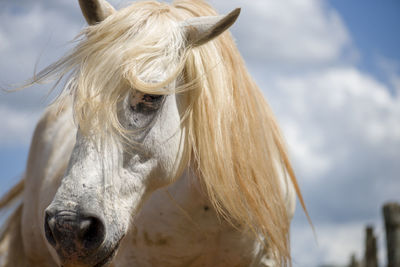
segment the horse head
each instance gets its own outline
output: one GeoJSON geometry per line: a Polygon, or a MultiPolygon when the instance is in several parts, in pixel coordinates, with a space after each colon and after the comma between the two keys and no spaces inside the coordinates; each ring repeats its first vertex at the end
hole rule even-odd
{"type": "Polygon", "coordinates": [[[174,45],[167,40],[159,40],[147,29],[152,29],[151,18],[145,17],[137,22],[143,24],[130,32],[129,25],[123,25],[108,35],[108,29],[114,24],[118,24],[119,17],[133,16],[129,8],[117,11],[109,4],[103,0],[79,0],[84,17],[90,26],[84,33],[84,40],[79,46],[74,59],[84,58],[77,69],[72,92],[77,126],[76,142],[65,174],[54,198],[45,211],[45,236],[53,255],[62,266],[100,266],[110,261],[117,250],[119,244],[133,223],[133,218],[149,195],[157,189],[173,183],[181,174],[188,162],[189,153],[185,145],[187,135],[182,124],[191,101],[185,93],[177,94],[186,77],[179,65],[181,60],[173,57],[184,57],[187,49],[203,45],[219,35],[231,26],[239,15],[238,9],[225,16],[186,18],[180,21],[171,19],[165,29],[154,29],[153,31],[170,31],[174,45]],[[151,40],[136,49],[130,49],[130,38],[136,39],[142,36],[151,40]],[[143,61],[140,49],[154,49],[161,53],[154,52],[143,61]],[[108,52],[120,49],[110,57],[108,52]],[[108,99],[102,98],[102,94],[108,94],[108,99]],[[102,112],[104,106],[111,108],[102,112]],[[102,128],[101,134],[96,130],[102,128]],[[115,71],[123,67],[123,71],[115,71]]]}

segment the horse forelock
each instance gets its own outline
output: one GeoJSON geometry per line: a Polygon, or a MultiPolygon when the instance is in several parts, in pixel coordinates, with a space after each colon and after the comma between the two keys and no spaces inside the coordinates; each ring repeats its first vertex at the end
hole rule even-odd
{"type": "Polygon", "coordinates": [[[81,40],[77,47],[68,55],[38,74],[35,81],[40,81],[51,75],[61,77],[72,71],[71,77],[59,99],[72,96],[74,100],[74,115],[81,130],[125,137],[130,133],[119,123],[117,105],[132,89],[153,94],[185,93],[187,97],[187,110],[182,121],[186,134],[184,161],[197,166],[198,174],[214,206],[222,216],[237,226],[248,228],[273,250],[276,261],[283,264],[290,263],[289,242],[289,216],[286,211],[284,191],[281,187],[282,173],[289,173],[288,177],[294,185],[297,193],[301,197],[287,154],[283,139],[273,115],[260,90],[250,76],[230,34],[226,32],[214,40],[195,48],[185,46],[185,37],[179,25],[180,21],[195,16],[211,16],[217,13],[203,1],[180,0],[171,5],[154,2],[138,2],[115,13],[100,23],[86,28],[81,35],[81,40]],[[165,90],[171,81],[179,79],[180,85],[172,91],[165,90]]]}

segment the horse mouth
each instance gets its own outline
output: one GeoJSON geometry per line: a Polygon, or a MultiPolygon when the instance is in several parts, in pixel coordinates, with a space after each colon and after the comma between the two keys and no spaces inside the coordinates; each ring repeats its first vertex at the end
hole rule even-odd
{"type": "Polygon", "coordinates": [[[102,267],[107,265],[113,258],[114,257],[117,250],[117,248],[116,248],[111,251],[110,252],[106,257],[99,262],[92,267],[102,267]]]}
{"type": "MultiPolygon", "coordinates": [[[[109,251],[104,258],[100,260],[100,261],[93,265],[89,265],[89,266],[96,267],[102,267],[106,266],[111,262],[115,255],[119,247],[120,243],[122,239],[122,237],[118,242],[114,247],[114,248],[109,251]]],[[[64,264],[60,266],[62,267],[73,266],[75,266],[75,264],[71,265],[66,264],[65,266],[64,264]]]]}
{"type": "MultiPolygon", "coordinates": [[[[107,255],[101,260],[100,261],[93,265],[86,265],[89,267],[89,266],[96,267],[104,267],[108,265],[111,261],[115,255],[117,251],[119,243],[117,246],[107,253],[107,255]]],[[[62,264],[61,267],[66,267],[75,266],[75,264],[70,265],[72,264],[66,263],[68,264],[62,264]]]]}
{"type": "Polygon", "coordinates": [[[114,247],[114,248],[109,251],[105,257],[93,266],[94,267],[102,267],[107,265],[114,257],[124,236],[122,236],[115,246],[114,247]]]}

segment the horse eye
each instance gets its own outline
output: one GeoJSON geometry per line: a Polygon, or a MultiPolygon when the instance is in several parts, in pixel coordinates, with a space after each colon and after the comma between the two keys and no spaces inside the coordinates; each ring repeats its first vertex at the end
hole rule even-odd
{"type": "Polygon", "coordinates": [[[165,96],[163,95],[142,94],[141,95],[137,95],[132,98],[131,103],[131,109],[136,112],[151,112],[159,109],[162,103],[165,96]]]}
{"type": "Polygon", "coordinates": [[[143,100],[146,102],[157,102],[162,100],[164,96],[162,95],[158,95],[146,94],[143,96],[143,100]]]}

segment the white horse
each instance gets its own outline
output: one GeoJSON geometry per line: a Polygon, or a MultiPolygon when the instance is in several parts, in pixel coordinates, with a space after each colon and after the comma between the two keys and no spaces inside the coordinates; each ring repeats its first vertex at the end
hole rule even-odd
{"type": "Polygon", "coordinates": [[[275,266],[290,265],[289,226],[295,207],[296,192],[304,206],[284,145],[283,139],[271,111],[257,86],[251,78],[227,29],[235,22],[241,10],[237,9],[225,16],[218,16],[210,6],[201,0],[177,0],[172,5],[155,2],[138,2],[118,11],[103,0],[79,0],[81,9],[89,25],[80,36],[80,42],[73,51],[35,76],[31,83],[42,82],[50,78],[66,79],[65,89],[39,122],[33,138],[24,179],[0,201],[2,209],[20,194],[22,200],[4,227],[0,237],[0,263],[4,266],[212,266],[275,266]]]}

